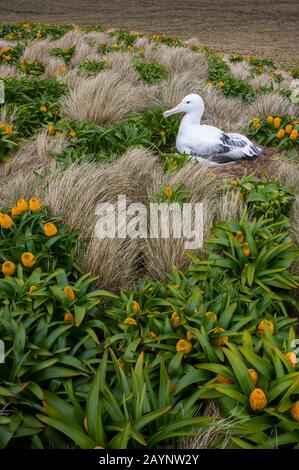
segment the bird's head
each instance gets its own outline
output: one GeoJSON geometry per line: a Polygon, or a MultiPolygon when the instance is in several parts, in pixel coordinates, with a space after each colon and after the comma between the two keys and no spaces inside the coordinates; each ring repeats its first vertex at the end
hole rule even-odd
{"type": "Polygon", "coordinates": [[[204,110],[204,103],[202,98],[197,94],[190,94],[186,96],[185,96],[181,102],[175,107],[171,109],[164,112],[162,116],[167,117],[171,115],[179,113],[188,114],[193,114],[197,116],[198,115],[200,119],[202,115],[204,110]]]}

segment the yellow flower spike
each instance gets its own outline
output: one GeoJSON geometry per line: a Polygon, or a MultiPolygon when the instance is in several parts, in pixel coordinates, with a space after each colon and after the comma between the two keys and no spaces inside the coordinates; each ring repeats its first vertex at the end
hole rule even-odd
{"type": "Polygon", "coordinates": [[[69,132],[69,136],[72,137],[76,137],[77,133],[76,135],[76,132],[73,130],[69,132]]]}
{"type": "Polygon", "coordinates": [[[135,326],[137,325],[137,321],[132,317],[128,317],[124,320],[124,324],[128,325],[135,326]]]}
{"type": "Polygon", "coordinates": [[[196,339],[196,338],[193,333],[190,332],[192,331],[187,330],[186,334],[186,338],[189,342],[190,341],[194,339],[196,339]]]}
{"type": "Polygon", "coordinates": [[[233,380],[229,378],[219,374],[216,375],[216,380],[218,383],[225,384],[232,384],[233,382],[233,380]]]}
{"type": "Polygon", "coordinates": [[[290,134],[293,128],[294,127],[290,124],[288,124],[285,128],[285,132],[288,134],[290,134]]]}
{"type": "Polygon", "coordinates": [[[14,263],[9,261],[7,261],[2,264],[2,273],[6,276],[12,276],[14,273],[16,268],[14,263]]]}
{"type": "Polygon", "coordinates": [[[141,309],[140,310],[140,306],[138,302],[133,300],[131,306],[132,311],[135,313],[140,313],[141,309]]]}
{"type": "Polygon", "coordinates": [[[176,351],[178,352],[182,352],[185,354],[189,354],[192,348],[192,344],[188,341],[184,339],[182,339],[178,341],[176,345],[176,351]]]}
{"type": "Polygon", "coordinates": [[[6,125],[5,128],[5,133],[8,135],[12,135],[13,133],[13,127],[10,125],[6,125]]]}
{"type": "Polygon", "coordinates": [[[298,136],[298,131],[297,129],[293,129],[291,133],[290,134],[290,139],[292,140],[296,140],[298,136]]]}
{"type": "Polygon", "coordinates": [[[237,231],[236,235],[235,236],[236,241],[240,244],[243,244],[244,240],[244,236],[242,232],[241,231],[237,231]]]}
{"type": "Polygon", "coordinates": [[[155,339],[157,336],[157,334],[155,332],[151,331],[147,334],[147,337],[151,339],[155,339]]]}
{"type": "Polygon", "coordinates": [[[42,112],[47,112],[48,109],[47,109],[46,105],[41,105],[39,109],[41,113],[42,112]]]}
{"type": "Polygon", "coordinates": [[[174,328],[177,328],[179,326],[180,322],[180,317],[178,313],[177,312],[173,312],[171,317],[171,321],[174,328]]]}
{"type": "Polygon", "coordinates": [[[224,83],[221,79],[218,83],[219,88],[220,87],[223,87],[224,85],[224,83]]]}
{"type": "Polygon", "coordinates": [[[33,285],[32,285],[29,290],[30,293],[35,292],[33,291],[37,290],[37,286],[33,285]]]}
{"type": "Polygon", "coordinates": [[[68,312],[64,314],[64,321],[74,321],[75,319],[74,315],[70,312],[68,312]]]}
{"type": "Polygon", "coordinates": [[[47,237],[51,237],[57,234],[58,230],[55,224],[51,223],[46,223],[44,226],[44,232],[47,237]]]}
{"type": "Polygon", "coordinates": [[[21,259],[22,263],[25,267],[30,268],[36,263],[36,259],[34,255],[33,254],[29,252],[25,252],[24,254],[23,252],[21,259]]]}
{"type": "Polygon", "coordinates": [[[249,368],[251,369],[248,369],[249,376],[250,376],[252,380],[254,385],[256,385],[256,384],[258,380],[258,374],[255,369],[249,368]]]}
{"type": "Polygon", "coordinates": [[[16,207],[12,207],[11,210],[12,217],[16,217],[21,215],[23,213],[16,207]]]}
{"type": "Polygon", "coordinates": [[[268,117],[267,115],[267,122],[270,124],[272,124],[274,120],[273,116],[269,115],[268,117]]]}
{"type": "Polygon", "coordinates": [[[0,226],[4,229],[10,229],[12,227],[13,223],[13,222],[12,218],[8,215],[6,214],[2,214],[0,217],[0,226]]]}
{"type": "Polygon", "coordinates": [[[238,187],[238,180],[234,179],[236,180],[232,180],[231,183],[230,182],[232,188],[235,189],[238,187]]]}
{"type": "Polygon", "coordinates": [[[49,134],[50,134],[54,133],[54,129],[55,130],[53,125],[48,125],[47,129],[49,134]]]}
{"type": "Polygon", "coordinates": [[[87,417],[84,418],[84,421],[83,425],[84,423],[84,428],[87,433],[88,433],[88,426],[87,417]]]}
{"type": "Polygon", "coordinates": [[[243,251],[243,255],[246,257],[249,257],[250,255],[250,248],[248,243],[244,243],[242,251],[243,251]]]}
{"type": "Polygon", "coordinates": [[[278,117],[276,117],[273,122],[275,128],[279,128],[281,124],[281,119],[278,117]]]}
{"type": "Polygon", "coordinates": [[[285,131],[284,129],[280,129],[277,133],[277,135],[276,133],[277,138],[282,139],[285,135],[285,131]]]}
{"type": "Polygon", "coordinates": [[[295,368],[297,364],[297,360],[296,356],[294,352],[287,352],[285,355],[285,357],[293,369],[294,368],[295,368]]]}
{"type": "Polygon", "coordinates": [[[70,286],[68,286],[64,288],[64,292],[67,296],[70,301],[73,301],[75,298],[75,294],[73,290],[70,286]]]}
{"type": "Polygon", "coordinates": [[[213,323],[217,322],[218,319],[216,313],[212,312],[213,311],[209,311],[205,313],[205,317],[209,319],[212,319],[213,323]]]}
{"type": "Polygon", "coordinates": [[[164,193],[167,198],[170,199],[173,194],[173,191],[171,186],[167,186],[165,189],[164,193]]]}
{"type": "Polygon", "coordinates": [[[297,422],[299,422],[299,400],[295,402],[290,411],[291,417],[297,422]]]}
{"type": "Polygon", "coordinates": [[[165,130],[161,130],[159,133],[161,137],[165,137],[166,133],[165,130]]]}
{"type": "MultiPolygon", "coordinates": [[[[223,337],[216,339],[213,340],[212,343],[213,346],[219,346],[227,344],[229,339],[228,336],[223,336],[223,337]]],[[[214,329],[214,333],[221,333],[225,331],[223,328],[219,327],[218,327],[214,329]]]]}
{"type": "Polygon", "coordinates": [[[262,320],[258,326],[257,328],[257,332],[260,337],[263,336],[265,336],[265,327],[267,326],[272,335],[274,331],[274,326],[272,322],[269,320],[262,320]]]}
{"type": "Polygon", "coordinates": [[[6,61],[11,61],[11,56],[9,55],[7,55],[4,57],[6,61]]]}
{"type": "Polygon", "coordinates": [[[17,203],[17,208],[20,212],[24,212],[28,210],[29,210],[29,206],[27,202],[23,199],[19,199],[17,203]]]}
{"type": "Polygon", "coordinates": [[[207,86],[210,87],[212,86],[212,82],[211,81],[207,81],[207,86]]]}
{"type": "Polygon", "coordinates": [[[243,201],[244,199],[244,195],[241,191],[239,194],[239,200],[243,201]]]}
{"type": "Polygon", "coordinates": [[[251,392],[250,397],[250,405],[252,410],[255,411],[262,410],[267,404],[267,399],[265,394],[263,390],[259,388],[256,388],[251,392]]]}
{"type": "Polygon", "coordinates": [[[24,286],[25,285],[25,281],[23,279],[19,279],[18,282],[18,283],[20,286],[24,286]]]}
{"type": "Polygon", "coordinates": [[[41,209],[41,205],[40,201],[36,198],[31,198],[29,202],[29,206],[31,211],[35,212],[40,210],[41,209]]]}
{"type": "Polygon", "coordinates": [[[44,410],[46,413],[47,414],[49,414],[49,408],[48,404],[44,401],[42,401],[42,406],[44,410]]]}

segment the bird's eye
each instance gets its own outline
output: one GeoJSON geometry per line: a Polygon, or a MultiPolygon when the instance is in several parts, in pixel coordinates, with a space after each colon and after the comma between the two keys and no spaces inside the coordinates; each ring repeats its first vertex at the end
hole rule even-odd
{"type": "Polygon", "coordinates": [[[190,101],[185,102],[188,104],[190,104],[190,101]]]}

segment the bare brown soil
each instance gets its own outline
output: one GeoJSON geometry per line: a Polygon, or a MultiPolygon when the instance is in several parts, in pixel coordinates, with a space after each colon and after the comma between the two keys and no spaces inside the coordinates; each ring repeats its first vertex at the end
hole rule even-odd
{"type": "Polygon", "coordinates": [[[184,38],[197,37],[203,45],[211,47],[220,52],[236,52],[272,58],[282,65],[289,66],[299,66],[298,46],[299,40],[299,15],[298,0],[108,0],[15,0],[10,2],[6,0],[0,0],[0,22],[17,22],[25,20],[37,20],[46,22],[65,23],[69,22],[82,25],[101,23],[109,27],[123,27],[147,33],[165,33],[184,38]]]}

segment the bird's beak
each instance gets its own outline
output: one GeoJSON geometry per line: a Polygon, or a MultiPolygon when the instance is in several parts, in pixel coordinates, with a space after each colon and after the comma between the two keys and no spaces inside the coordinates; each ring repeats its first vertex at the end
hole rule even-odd
{"type": "Polygon", "coordinates": [[[164,112],[163,115],[164,118],[168,117],[168,116],[182,112],[181,107],[182,106],[181,103],[180,104],[173,108],[164,112]]]}

